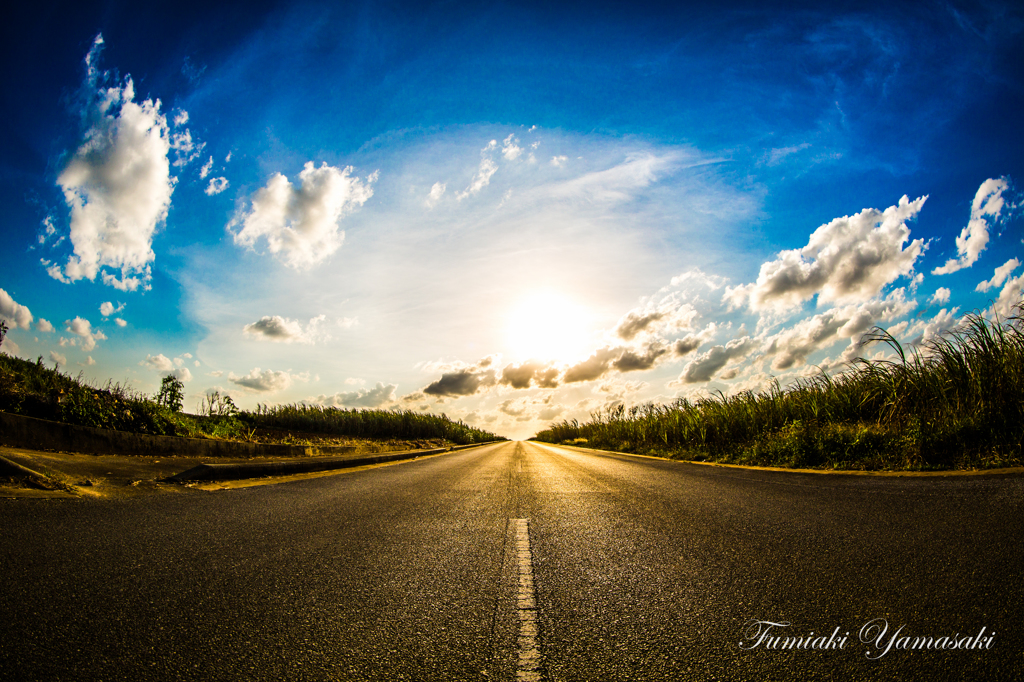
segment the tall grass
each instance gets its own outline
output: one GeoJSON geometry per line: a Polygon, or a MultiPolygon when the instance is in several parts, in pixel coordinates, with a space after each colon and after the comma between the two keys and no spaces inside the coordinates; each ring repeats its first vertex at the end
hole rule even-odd
{"type": "Polygon", "coordinates": [[[31,362],[0,353],[0,411],[74,424],[147,434],[252,440],[256,435],[254,429],[273,429],[299,431],[311,434],[367,439],[440,439],[461,445],[504,439],[447,417],[401,410],[348,410],[307,405],[259,406],[253,411],[238,410],[229,396],[216,394],[207,397],[198,415],[182,413],[122,384],[109,383],[102,387],[91,386],[79,375],[75,377],[44,366],[41,360],[31,362]]]}
{"type": "Polygon", "coordinates": [[[896,352],[895,360],[858,360],[849,371],[833,376],[822,373],[783,389],[776,380],[766,391],[691,400],[679,399],[668,405],[645,404],[626,409],[622,406],[591,415],[590,422],[565,421],[537,434],[536,439],[554,443],[585,442],[592,446],[623,451],[667,454],[676,458],[782,466],[915,469],[1001,466],[1021,463],[1024,444],[1024,321],[1020,304],[1008,319],[991,322],[978,314],[968,314],[954,330],[926,344],[922,350],[906,351],[885,329],[875,328],[866,340],[886,344],[896,352]]]}
{"type": "Polygon", "coordinates": [[[443,414],[439,416],[404,410],[368,410],[346,409],[306,404],[291,404],[274,406],[258,405],[254,411],[243,413],[242,419],[258,428],[294,430],[322,434],[374,439],[392,438],[401,439],[440,439],[459,444],[481,443],[505,439],[491,433],[471,427],[460,421],[453,421],[443,414]]]}

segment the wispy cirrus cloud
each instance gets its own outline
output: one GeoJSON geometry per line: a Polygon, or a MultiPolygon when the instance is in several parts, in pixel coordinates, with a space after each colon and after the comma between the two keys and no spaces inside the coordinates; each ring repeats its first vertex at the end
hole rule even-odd
{"type": "Polygon", "coordinates": [[[554,199],[581,201],[600,203],[616,203],[628,201],[634,198],[638,192],[650,186],[664,174],[669,173],[681,164],[685,157],[681,153],[673,152],[658,154],[648,151],[632,153],[622,162],[610,168],[589,172],[577,178],[558,183],[544,190],[547,195],[554,199]]]}
{"type": "Polygon", "coordinates": [[[469,185],[464,191],[458,193],[456,197],[459,201],[476,194],[489,185],[492,177],[498,171],[498,165],[491,157],[492,152],[497,149],[497,140],[491,140],[481,151],[481,157],[478,168],[469,185]]]}

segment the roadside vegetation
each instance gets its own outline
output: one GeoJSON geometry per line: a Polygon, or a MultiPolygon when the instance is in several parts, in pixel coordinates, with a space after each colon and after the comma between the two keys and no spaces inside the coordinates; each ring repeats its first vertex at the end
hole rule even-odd
{"type": "Polygon", "coordinates": [[[443,414],[439,416],[406,410],[369,410],[345,409],[306,404],[292,404],[275,406],[258,405],[255,411],[244,413],[246,422],[263,429],[295,430],[322,434],[371,439],[397,438],[402,439],[436,439],[459,444],[471,444],[506,439],[494,434],[471,427],[460,421],[453,421],[443,414]]]}
{"type": "Polygon", "coordinates": [[[34,362],[0,353],[0,411],[72,424],[145,434],[314,445],[338,445],[367,440],[392,446],[384,449],[407,447],[434,447],[444,444],[470,444],[503,439],[447,417],[401,410],[350,410],[307,405],[259,406],[253,411],[240,410],[229,396],[215,392],[204,397],[195,414],[183,413],[184,392],[181,382],[173,376],[164,377],[159,393],[152,397],[134,390],[129,385],[110,382],[100,387],[89,385],[81,373],[75,377],[44,365],[41,358],[34,362]]]}
{"type": "Polygon", "coordinates": [[[691,400],[679,399],[669,405],[645,404],[629,408],[619,407],[591,415],[590,422],[564,421],[536,435],[537,440],[695,461],[805,468],[914,470],[1000,467],[1022,465],[1024,440],[1024,320],[1020,304],[1008,319],[992,322],[977,314],[967,315],[956,329],[909,353],[885,329],[875,328],[866,340],[886,344],[896,353],[894,360],[858,360],[847,372],[832,376],[823,373],[783,389],[777,381],[766,391],[691,400]]]}

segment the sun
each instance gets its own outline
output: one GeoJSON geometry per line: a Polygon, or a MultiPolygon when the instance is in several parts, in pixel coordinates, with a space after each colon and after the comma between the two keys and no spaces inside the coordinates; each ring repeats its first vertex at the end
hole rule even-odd
{"type": "Polygon", "coordinates": [[[546,362],[569,362],[588,352],[590,316],[588,309],[564,294],[551,291],[539,291],[526,295],[513,306],[507,318],[506,341],[511,355],[520,361],[530,359],[546,362]]]}

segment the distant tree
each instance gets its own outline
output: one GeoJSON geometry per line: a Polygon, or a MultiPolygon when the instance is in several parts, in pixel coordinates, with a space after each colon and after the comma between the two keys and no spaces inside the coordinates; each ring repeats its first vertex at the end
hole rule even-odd
{"type": "Polygon", "coordinates": [[[7,332],[8,332],[9,328],[4,320],[0,320],[0,345],[2,345],[7,332]]]}
{"type": "Polygon", "coordinates": [[[239,410],[229,395],[220,393],[219,390],[214,390],[207,393],[204,400],[199,403],[199,413],[203,415],[212,416],[232,416],[238,414],[239,410]]]}
{"type": "Polygon", "coordinates": [[[184,387],[182,381],[172,374],[163,378],[160,390],[156,397],[156,402],[170,409],[175,412],[181,411],[183,405],[184,395],[184,387]]]}

